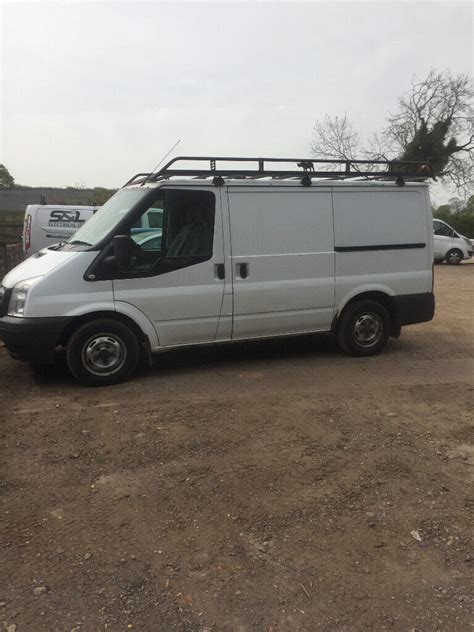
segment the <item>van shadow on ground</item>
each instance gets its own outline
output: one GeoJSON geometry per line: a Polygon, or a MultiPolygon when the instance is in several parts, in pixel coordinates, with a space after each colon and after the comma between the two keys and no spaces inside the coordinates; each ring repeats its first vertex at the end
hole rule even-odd
{"type": "MultiPolygon", "coordinates": [[[[201,370],[205,367],[211,371],[213,367],[228,368],[243,365],[253,365],[268,361],[279,360],[285,361],[302,359],[319,355],[330,357],[342,357],[334,336],[330,334],[312,334],[306,335],[236,343],[190,347],[159,354],[153,357],[153,364],[151,368],[143,364],[138,369],[135,378],[152,375],[178,373],[195,369],[201,370]]],[[[75,382],[68,370],[64,354],[58,357],[55,366],[39,366],[32,369],[36,383],[41,385],[54,384],[67,384],[75,382]]]]}

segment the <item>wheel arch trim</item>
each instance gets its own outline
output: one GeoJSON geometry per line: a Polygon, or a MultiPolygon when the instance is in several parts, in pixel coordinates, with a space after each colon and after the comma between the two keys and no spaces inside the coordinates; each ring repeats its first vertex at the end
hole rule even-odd
{"type": "Polygon", "coordinates": [[[61,344],[64,344],[75,329],[82,324],[89,321],[101,318],[109,318],[121,321],[129,326],[138,336],[141,342],[146,342],[149,349],[159,346],[159,343],[156,331],[153,325],[144,313],[129,303],[121,302],[103,303],[85,306],[80,309],[68,314],[71,320],[61,335],[61,344]]]}
{"type": "Polygon", "coordinates": [[[370,294],[377,296],[383,296],[389,298],[395,296],[394,290],[385,285],[379,284],[367,284],[353,289],[345,295],[336,307],[336,314],[340,314],[346,306],[356,298],[368,298],[370,294]]]}
{"type": "Polygon", "coordinates": [[[394,291],[383,285],[374,284],[359,287],[354,289],[346,295],[336,308],[331,328],[335,332],[338,323],[345,309],[351,304],[357,300],[376,300],[386,307],[390,315],[392,323],[392,330],[394,330],[396,322],[396,311],[393,299],[395,295],[394,291]]]}

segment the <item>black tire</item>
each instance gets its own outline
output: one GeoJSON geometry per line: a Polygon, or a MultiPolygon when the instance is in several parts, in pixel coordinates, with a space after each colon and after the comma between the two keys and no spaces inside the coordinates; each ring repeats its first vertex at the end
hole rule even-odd
{"type": "Polygon", "coordinates": [[[390,334],[391,323],[388,311],[382,304],[372,300],[362,300],[349,305],[343,312],[338,324],[336,333],[339,346],[345,353],[355,356],[368,356],[378,354],[385,346],[390,334]]]}
{"type": "Polygon", "coordinates": [[[443,258],[435,258],[434,261],[435,264],[440,264],[444,261],[443,258]]]}
{"type": "Polygon", "coordinates": [[[445,260],[448,265],[459,265],[463,259],[463,254],[461,250],[455,248],[448,251],[448,252],[445,257],[445,260]]]}
{"type": "Polygon", "coordinates": [[[101,319],[88,322],[77,329],[70,338],[67,345],[66,356],[68,367],[75,378],[82,384],[90,386],[103,386],[115,384],[126,381],[134,372],[139,361],[140,353],[139,343],[134,333],[126,324],[110,319],[101,319]]]}

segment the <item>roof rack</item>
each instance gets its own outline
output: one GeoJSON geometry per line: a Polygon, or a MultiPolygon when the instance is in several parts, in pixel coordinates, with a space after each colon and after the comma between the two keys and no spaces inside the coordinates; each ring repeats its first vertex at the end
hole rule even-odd
{"type": "Polygon", "coordinates": [[[300,178],[302,186],[310,186],[312,178],[340,179],[359,178],[393,180],[401,186],[408,180],[418,181],[436,177],[429,163],[418,161],[358,160],[336,159],[304,159],[282,158],[184,156],[180,156],[172,159],[157,172],[136,174],[124,186],[134,183],[143,185],[148,182],[154,182],[178,176],[197,178],[213,178],[213,183],[219,186],[224,184],[224,178],[248,179],[268,178],[279,179],[300,178]],[[254,163],[253,168],[217,167],[219,163],[254,163]],[[207,163],[206,166],[180,168],[175,165],[180,162],[207,163]],[[283,163],[291,164],[290,168],[276,168],[283,163]],[[314,166],[320,166],[319,171],[314,166]]]}

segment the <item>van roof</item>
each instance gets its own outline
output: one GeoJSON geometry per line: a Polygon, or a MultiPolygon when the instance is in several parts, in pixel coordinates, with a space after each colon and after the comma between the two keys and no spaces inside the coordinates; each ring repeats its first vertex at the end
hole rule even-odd
{"type": "MultiPolygon", "coordinates": [[[[394,188],[398,189],[403,188],[392,181],[379,181],[363,179],[355,180],[332,180],[320,178],[322,179],[312,179],[310,186],[320,188],[338,187],[345,188],[394,188]]],[[[308,187],[302,187],[300,179],[285,179],[259,178],[258,180],[238,179],[224,179],[223,186],[234,186],[247,188],[252,187],[260,187],[293,188],[304,189],[308,187]]],[[[176,177],[152,182],[127,184],[124,188],[158,188],[169,185],[194,187],[199,186],[205,187],[216,186],[211,178],[178,178],[176,177]]],[[[408,188],[412,188],[429,187],[428,183],[424,182],[407,182],[402,184],[408,188]]]]}
{"type": "Polygon", "coordinates": [[[59,204],[31,204],[26,207],[28,209],[47,209],[49,210],[54,209],[58,209],[62,210],[67,209],[77,209],[81,210],[94,209],[98,209],[100,205],[81,205],[71,204],[67,205],[59,204]]]}

